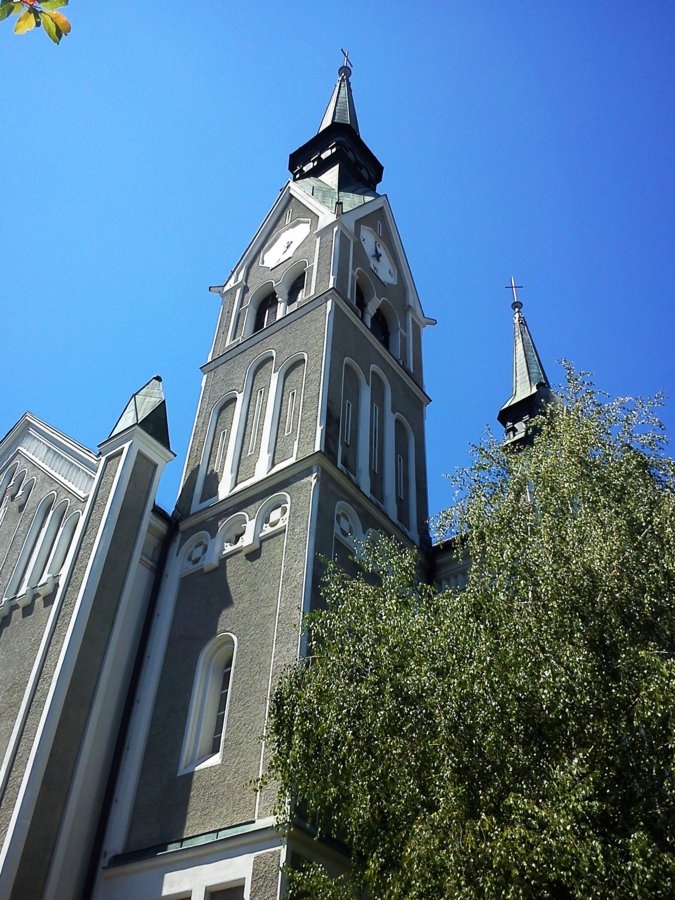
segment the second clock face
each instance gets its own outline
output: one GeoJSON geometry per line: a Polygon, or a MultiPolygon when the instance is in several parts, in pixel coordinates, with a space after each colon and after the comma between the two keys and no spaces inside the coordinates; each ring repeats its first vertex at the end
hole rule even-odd
{"type": "Polygon", "coordinates": [[[368,227],[362,227],[360,236],[362,244],[368,256],[370,268],[375,272],[383,283],[388,284],[397,284],[397,271],[391,255],[387,248],[383,244],[379,235],[368,227]]]}
{"type": "Polygon", "coordinates": [[[307,220],[296,222],[275,235],[262,252],[260,263],[263,267],[273,268],[292,256],[295,250],[310,232],[310,224],[307,220]]]}

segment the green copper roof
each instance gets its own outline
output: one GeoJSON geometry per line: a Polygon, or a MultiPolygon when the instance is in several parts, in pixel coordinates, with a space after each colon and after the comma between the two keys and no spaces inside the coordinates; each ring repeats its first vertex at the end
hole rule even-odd
{"type": "Polygon", "coordinates": [[[521,304],[515,309],[514,322],[514,342],[512,395],[502,408],[504,409],[536,393],[537,386],[541,384],[551,387],[538,354],[525,319],[521,311],[521,304]]]}
{"type": "Polygon", "coordinates": [[[318,130],[320,132],[332,124],[337,123],[350,125],[358,135],[359,127],[350,82],[351,69],[347,66],[342,66],[338,72],[338,80],[318,130]]]}
{"type": "Polygon", "coordinates": [[[335,210],[335,206],[338,201],[342,203],[342,211],[346,212],[366,203],[380,195],[375,191],[364,188],[359,192],[353,192],[339,191],[318,177],[308,177],[296,182],[298,186],[304,190],[308,195],[313,197],[332,212],[335,210]]]}
{"type": "Polygon", "coordinates": [[[111,433],[110,438],[121,433],[135,425],[140,427],[168,449],[170,449],[166,404],[162,386],[162,380],[160,376],[155,376],[145,385],[131,397],[111,433]]]}

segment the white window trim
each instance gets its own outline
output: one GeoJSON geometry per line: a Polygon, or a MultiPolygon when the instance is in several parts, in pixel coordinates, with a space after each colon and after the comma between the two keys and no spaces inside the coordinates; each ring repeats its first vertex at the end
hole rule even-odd
{"type": "Polygon", "coordinates": [[[397,500],[405,500],[404,489],[404,460],[402,454],[397,454],[396,467],[397,500]]]}
{"type": "Polygon", "coordinates": [[[343,441],[345,446],[349,447],[351,443],[352,413],[352,404],[350,400],[346,398],[345,403],[345,413],[343,433],[343,441]]]}
{"type": "Polygon", "coordinates": [[[227,444],[226,444],[229,431],[227,427],[221,430],[219,437],[214,467],[216,472],[220,473],[224,458],[224,452],[227,444]]]}
{"type": "Polygon", "coordinates": [[[217,636],[204,647],[198,660],[181,754],[178,775],[186,774],[200,769],[219,764],[222,760],[222,749],[223,739],[226,734],[235,668],[237,644],[235,636],[230,633],[224,633],[217,636]],[[211,752],[223,670],[228,661],[231,667],[229,685],[219,751],[215,753],[211,752]]]}
{"type": "Polygon", "coordinates": [[[297,392],[296,389],[292,389],[289,394],[284,436],[288,435],[293,432],[294,415],[295,411],[296,397],[297,392]]]}
{"type": "Polygon", "coordinates": [[[378,474],[379,440],[379,412],[380,412],[378,404],[374,403],[372,405],[371,445],[371,468],[374,474],[378,474]]]}
{"type": "Polygon", "coordinates": [[[247,454],[249,456],[253,454],[256,447],[262,407],[265,392],[265,388],[263,387],[258,390],[256,397],[254,413],[250,438],[247,454]]]}

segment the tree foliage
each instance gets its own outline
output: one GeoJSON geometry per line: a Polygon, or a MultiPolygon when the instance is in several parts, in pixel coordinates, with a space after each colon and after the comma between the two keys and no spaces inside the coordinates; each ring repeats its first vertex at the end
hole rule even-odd
{"type": "Polygon", "coordinates": [[[23,34],[36,28],[42,26],[43,30],[54,43],[58,44],[63,36],[68,34],[71,30],[71,26],[66,16],[56,10],[68,5],[68,0],[24,0],[17,2],[10,0],[0,0],[0,21],[14,14],[18,16],[14,29],[15,34],[23,34]]]}
{"type": "Polygon", "coordinates": [[[352,849],[351,875],[335,882],[317,865],[290,875],[291,897],[342,898],[367,894],[372,898],[501,897],[672,897],[675,893],[675,619],[675,482],[673,464],[663,455],[663,433],[649,402],[605,399],[570,369],[566,388],[542,418],[534,445],[516,453],[491,438],[475,449],[474,464],[458,476],[459,502],[440,521],[469,552],[472,562],[467,589],[439,592],[420,581],[417,557],[388,541],[365,548],[358,578],[330,566],[323,588],[324,608],[309,617],[315,656],[291,669],[279,684],[272,707],[270,775],[280,783],[280,816],[287,796],[300,796],[321,833],[339,834],[352,849]]]}

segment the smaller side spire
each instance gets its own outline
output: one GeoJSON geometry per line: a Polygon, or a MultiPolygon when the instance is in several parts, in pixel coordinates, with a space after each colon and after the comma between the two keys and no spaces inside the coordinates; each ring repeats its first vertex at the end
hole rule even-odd
{"type": "Polygon", "coordinates": [[[343,124],[351,126],[358,135],[359,129],[355,106],[352,93],[350,80],[352,69],[352,65],[347,51],[342,50],[344,62],[338,71],[338,80],[332,94],[317,133],[319,133],[332,124],[343,124]]]}
{"type": "Polygon", "coordinates": [[[530,432],[528,422],[542,412],[544,405],[551,400],[551,387],[522,311],[523,305],[518,296],[517,291],[520,287],[512,276],[511,284],[506,287],[512,291],[513,299],[511,307],[514,311],[514,334],[512,394],[498,413],[498,421],[505,427],[505,441],[509,443],[525,440],[530,432]]]}
{"type": "Polygon", "coordinates": [[[165,447],[170,450],[169,437],[165,398],[162,387],[162,378],[157,374],[131,397],[111,433],[110,438],[132,427],[137,425],[158,441],[165,447]]]}

